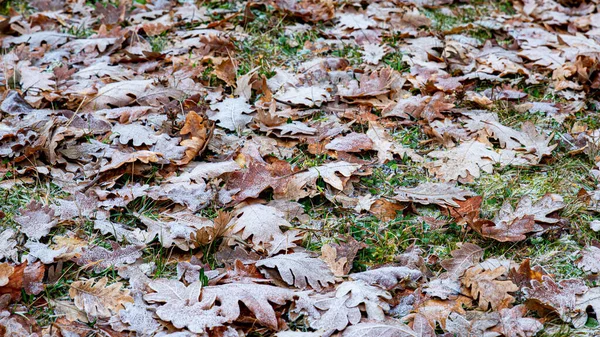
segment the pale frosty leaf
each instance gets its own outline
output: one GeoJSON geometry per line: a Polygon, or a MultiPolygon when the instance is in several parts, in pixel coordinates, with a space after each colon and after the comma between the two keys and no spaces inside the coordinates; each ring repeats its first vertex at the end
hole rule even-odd
{"type": "Polygon", "coordinates": [[[427,294],[432,297],[437,297],[443,299],[456,298],[461,292],[461,285],[459,281],[455,279],[449,278],[443,278],[439,277],[432,280],[425,285],[423,291],[427,294]]]}
{"type": "Polygon", "coordinates": [[[279,227],[284,227],[288,228],[292,225],[284,218],[285,214],[273,207],[260,204],[251,204],[243,207],[236,211],[236,218],[231,220],[231,234],[241,233],[242,238],[247,240],[250,236],[253,244],[258,245],[272,241],[275,234],[284,234],[279,227]]]}
{"type": "Polygon", "coordinates": [[[441,266],[451,275],[451,278],[457,279],[462,276],[464,272],[482,259],[484,252],[484,250],[478,246],[470,243],[464,243],[460,249],[455,250],[451,252],[452,258],[444,261],[440,262],[441,266]]]}
{"type": "Polygon", "coordinates": [[[443,151],[432,151],[426,155],[437,160],[426,164],[428,170],[442,180],[447,181],[457,180],[460,178],[465,178],[472,177],[476,178],[480,177],[482,171],[488,173],[493,173],[493,163],[500,161],[500,155],[482,143],[474,140],[461,143],[458,147],[443,151]]]}
{"type": "Polygon", "coordinates": [[[84,267],[91,268],[98,273],[110,267],[116,268],[135,263],[137,259],[141,257],[144,245],[132,245],[121,248],[117,243],[111,242],[112,251],[106,249],[102,247],[98,246],[84,250],[80,257],[76,259],[76,263],[84,267]]]}
{"type": "Polygon", "coordinates": [[[324,333],[325,332],[313,332],[293,331],[281,331],[275,334],[276,337],[323,337],[324,333]]]}
{"type": "Polygon", "coordinates": [[[118,123],[112,127],[112,131],[113,135],[119,139],[119,143],[125,145],[132,141],[133,146],[149,145],[153,145],[158,141],[159,137],[155,133],[153,129],[148,126],[145,126],[137,123],[133,124],[122,124],[118,123]]]}
{"type": "Polygon", "coordinates": [[[68,251],[68,247],[64,247],[58,250],[54,250],[50,248],[45,244],[33,241],[28,241],[25,245],[26,248],[29,249],[29,255],[30,255],[40,260],[42,263],[47,264],[54,263],[55,259],[68,251]]]}
{"type": "Polygon", "coordinates": [[[97,48],[99,52],[103,52],[111,45],[117,42],[117,38],[105,37],[107,38],[99,38],[77,39],[73,40],[64,45],[63,48],[71,51],[74,53],[79,53],[85,50],[87,52],[93,52],[97,48]]]}
{"type": "Polygon", "coordinates": [[[198,299],[200,295],[202,283],[198,281],[193,283],[188,286],[177,280],[165,279],[158,279],[151,282],[148,286],[156,292],[150,293],[144,295],[144,299],[149,302],[172,302],[193,304],[198,302],[198,299]]]}
{"type": "Polygon", "coordinates": [[[580,252],[581,256],[576,262],[577,266],[578,267],[585,271],[588,271],[594,273],[600,273],[600,248],[593,246],[587,246],[580,252]]]}
{"type": "Polygon", "coordinates": [[[526,215],[530,215],[533,216],[535,221],[538,222],[553,224],[559,222],[560,219],[548,217],[548,214],[555,212],[565,207],[563,199],[560,195],[547,193],[540,199],[534,203],[531,197],[527,195],[521,198],[515,209],[513,210],[509,203],[505,203],[494,221],[505,221],[508,219],[512,219],[521,218],[526,215]]]}
{"type": "Polygon", "coordinates": [[[180,182],[188,182],[191,180],[198,182],[201,179],[210,179],[221,176],[222,174],[234,172],[240,170],[241,168],[239,164],[233,160],[227,160],[229,161],[217,162],[212,163],[210,162],[202,162],[195,166],[190,172],[186,172],[180,175],[169,178],[168,181],[173,183],[180,182]]]}
{"type": "Polygon", "coordinates": [[[334,283],[335,279],[330,269],[324,261],[320,259],[311,257],[305,253],[291,253],[293,254],[280,255],[261,260],[256,263],[256,267],[271,268],[277,268],[281,277],[287,284],[295,286],[297,288],[303,289],[309,286],[316,290],[321,290],[321,287],[327,287],[329,283],[334,283]]]}
{"type": "Polygon", "coordinates": [[[333,187],[339,190],[343,190],[344,186],[343,181],[338,177],[338,173],[345,177],[349,177],[362,166],[361,165],[348,163],[344,161],[340,161],[326,164],[321,166],[314,167],[309,169],[309,171],[312,175],[316,174],[320,177],[327,183],[333,187]]]}
{"type": "Polygon", "coordinates": [[[65,43],[70,38],[74,36],[68,34],[60,33],[52,31],[44,31],[42,32],[35,32],[30,34],[26,34],[16,37],[8,37],[3,40],[3,48],[8,48],[9,46],[24,43],[28,44],[32,47],[40,47],[44,43],[55,47],[65,43]]]}
{"type": "Polygon", "coordinates": [[[386,289],[391,289],[406,281],[408,283],[416,281],[422,277],[422,273],[420,271],[404,267],[383,267],[363,272],[350,274],[350,277],[355,280],[362,280],[369,284],[376,284],[386,289]]]}
{"type": "Polygon", "coordinates": [[[313,135],[317,132],[317,129],[310,127],[303,123],[299,121],[294,121],[290,123],[286,123],[268,128],[268,130],[279,130],[282,136],[287,135],[295,136],[296,134],[313,135]]]}
{"type": "Polygon", "coordinates": [[[480,315],[483,317],[475,317],[471,320],[467,320],[464,316],[454,312],[449,315],[446,325],[446,330],[454,334],[454,336],[461,337],[481,336],[482,337],[495,337],[501,335],[497,332],[488,330],[498,324],[498,319],[495,314],[486,315],[480,315]]]}
{"type": "Polygon", "coordinates": [[[577,296],[575,310],[577,314],[573,321],[574,326],[578,328],[582,327],[586,323],[588,319],[587,310],[591,308],[598,318],[600,311],[600,287],[595,287],[590,289],[582,295],[577,296]]]}
{"type": "Polygon", "coordinates": [[[590,228],[595,232],[599,232],[600,230],[600,220],[595,220],[590,222],[590,228]]]}
{"type": "Polygon", "coordinates": [[[240,302],[244,304],[255,316],[258,322],[268,327],[275,328],[278,326],[275,311],[270,303],[281,305],[293,300],[295,293],[291,290],[267,285],[253,284],[226,284],[222,285],[205,287],[202,291],[202,304],[211,304],[218,300],[219,304],[219,314],[227,318],[230,322],[235,320],[241,315],[240,302]]]}
{"type": "Polygon", "coordinates": [[[342,337],[423,337],[423,336],[415,332],[408,326],[398,321],[389,321],[391,322],[373,323],[366,322],[354,325],[347,328],[342,332],[342,337]]]}
{"type": "Polygon", "coordinates": [[[535,318],[522,317],[527,313],[527,309],[525,305],[519,305],[512,308],[508,308],[500,310],[500,321],[498,325],[494,330],[498,330],[505,336],[528,337],[532,337],[543,328],[543,324],[535,318]]]}
{"type": "Polygon", "coordinates": [[[52,72],[42,72],[42,70],[38,68],[28,66],[29,62],[20,62],[17,68],[21,76],[20,81],[21,88],[25,91],[52,91],[57,82],[51,79],[55,76],[52,72]]]}
{"type": "Polygon", "coordinates": [[[490,136],[497,139],[502,147],[511,150],[515,150],[533,154],[538,158],[537,163],[543,156],[550,155],[552,151],[557,145],[550,146],[549,143],[552,139],[552,137],[547,138],[537,132],[534,124],[527,122],[522,125],[522,132],[501,124],[497,119],[496,114],[486,113],[478,113],[466,113],[471,119],[466,126],[469,130],[473,131],[485,129],[490,136]]]}
{"type": "Polygon", "coordinates": [[[324,87],[310,86],[294,87],[290,86],[280,90],[273,96],[279,101],[295,105],[303,105],[309,107],[320,106],[329,100],[330,96],[329,92],[324,87]]]}
{"type": "Polygon", "coordinates": [[[253,117],[246,114],[253,112],[252,111],[252,107],[247,102],[246,98],[242,97],[235,98],[227,98],[221,102],[213,104],[209,107],[213,110],[216,110],[216,113],[209,113],[209,120],[218,121],[217,125],[232,131],[243,129],[252,119],[253,117]]]}
{"type": "Polygon", "coordinates": [[[119,319],[128,325],[128,330],[143,336],[148,334],[148,336],[157,331],[158,331],[161,325],[158,322],[153,316],[153,313],[148,305],[146,305],[139,295],[136,295],[134,303],[124,303],[125,308],[119,312],[119,319]]]}
{"type": "Polygon", "coordinates": [[[316,319],[309,318],[310,325],[315,329],[322,329],[343,331],[348,325],[356,324],[361,320],[361,313],[359,308],[354,306],[347,306],[346,303],[350,296],[348,295],[344,295],[346,296],[321,299],[316,301],[313,305],[317,308],[326,311],[316,319]]]}
{"type": "Polygon", "coordinates": [[[129,290],[121,290],[122,284],[117,282],[107,286],[108,278],[104,277],[94,284],[94,279],[90,279],[86,281],[77,281],[72,283],[69,290],[69,295],[73,300],[78,309],[85,311],[89,317],[108,318],[123,308],[123,304],[127,302],[133,302],[133,298],[129,294],[129,290]]]}
{"type": "Polygon", "coordinates": [[[476,195],[473,192],[456,187],[454,184],[424,182],[413,188],[397,188],[393,191],[397,194],[393,198],[401,202],[413,202],[423,204],[425,205],[432,204],[447,206],[459,207],[455,200],[464,201],[468,197],[476,195]]]}
{"type": "MultiPolygon", "coordinates": [[[[120,65],[111,66],[106,62],[97,62],[97,63],[82,69],[77,72],[72,76],[75,78],[81,78],[88,79],[94,76],[101,77],[107,76],[115,80],[119,81],[123,81],[133,77],[133,71],[124,68],[120,65]]],[[[126,109],[132,109],[131,107],[126,109]]]]}
{"type": "Polygon", "coordinates": [[[375,43],[365,43],[361,51],[363,61],[370,64],[377,65],[386,54],[386,50],[385,46],[375,43]]]}
{"type": "Polygon", "coordinates": [[[21,225],[21,231],[33,240],[38,240],[49,234],[51,229],[56,226],[57,222],[54,218],[54,211],[49,207],[35,201],[31,201],[25,209],[21,209],[21,215],[15,216],[14,221],[21,225]]]}
{"type": "Polygon", "coordinates": [[[156,311],[156,313],[160,319],[172,323],[177,328],[186,328],[195,333],[205,333],[207,329],[211,329],[215,327],[222,326],[229,321],[227,318],[219,315],[219,307],[214,307],[209,309],[207,306],[200,303],[195,303],[191,305],[181,302],[170,302],[159,307],[156,311]]]}
{"type": "Polygon", "coordinates": [[[372,26],[376,26],[376,21],[368,17],[364,14],[346,13],[342,13],[344,14],[339,15],[339,25],[345,28],[359,29],[366,29],[372,26]]]}
{"type": "Polygon", "coordinates": [[[70,220],[77,217],[87,217],[91,216],[93,212],[97,209],[98,205],[98,198],[91,194],[87,195],[79,192],[75,192],[71,200],[60,199],[56,200],[59,204],[50,206],[55,212],[55,214],[59,215],[61,220],[70,220]]]}
{"type": "Polygon", "coordinates": [[[337,137],[325,146],[325,149],[337,151],[350,152],[360,152],[366,150],[371,150],[373,146],[372,140],[366,135],[362,133],[353,132],[343,136],[337,137]]]}
{"type": "Polygon", "coordinates": [[[363,304],[367,315],[370,320],[381,321],[385,320],[385,312],[388,312],[390,308],[389,304],[384,301],[389,300],[393,297],[387,292],[378,287],[370,285],[363,281],[348,281],[341,284],[337,287],[336,293],[336,297],[344,297],[347,295],[351,295],[346,302],[346,306],[351,307],[356,307],[363,304]]]}
{"type": "Polygon", "coordinates": [[[150,242],[157,236],[163,247],[168,248],[174,245],[185,251],[189,250],[192,245],[193,247],[193,240],[198,230],[210,225],[210,221],[199,221],[202,220],[193,216],[191,220],[184,217],[179,217],[175,214],[170,215],[174,220],[169,221],[155,220],[145,216],[141,216],[140,219],[143,224],[147,226],[147,233],[144,233],[146,243],[150,242]]]}
{"type": "Polygon", "coordinates": [[[89,104],[90,108],[100,109],[104,109],[112,107],[120,107],[125,106],[135,101],[137,97],[142,97],[152,86],[154,80],[130,80],[128,81],[124,81],[107,84],[107,85],[99,89],[97,94],[93,101],[89,104]]]}
{"type": "Polygon", "coordinates": [[[273,234],[273,239],[269,242],[267,250],[269,256],[273,256],[282,251],[286,252],[287,251],[297,246],[295,242],[299,242],[303,239],[304,235],[301,231],[291,229],[287,231],[282,234],[278,233],[273,234]]]}
{"type": "Polygon", "coordinates": [[[17,243],[15,237],[16,232],[11,228],[7,228],[0,233],[0,258],[15,261],[18,257],[18,252],[16,248],[17,243]]]}
{"type": "Polygon", "coordinates": [[[137,244],[147,241],[146,240],[147,235],[143,231],[138,228],[130,229],[125,227],[125,225],[119,223],[115,223],[107,220],[94,220],[94,229],[99,230],[102,234],[106,235],[110,234],[117,240],[115,241],[121,242],[125,240],[130,243],[137,244]]]}

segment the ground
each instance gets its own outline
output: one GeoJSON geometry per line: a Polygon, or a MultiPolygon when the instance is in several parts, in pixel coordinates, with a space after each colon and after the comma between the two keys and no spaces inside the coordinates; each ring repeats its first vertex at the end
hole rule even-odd
{"type": "Polygon", "coordinates": [[[305,336],[376,336],[385,328],[395,336],[591,336],[598,327],[600,255],[599,159],[600,15],[598,1],[338,1],[316,0],[232,1],[13,1],[1,1],[2,52],[0,123],[0,220],[2,227],[0,282],[1,323],[13,336],[90,336],[225,336],[252,335],[305,336]]]}

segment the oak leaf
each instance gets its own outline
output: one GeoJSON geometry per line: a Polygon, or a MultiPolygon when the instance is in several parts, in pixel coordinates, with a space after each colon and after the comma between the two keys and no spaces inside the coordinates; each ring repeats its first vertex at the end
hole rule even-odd
{"type": "Polygon", "coordinates": [[[462,179],[467,180],[480,177],[482,171],[488,173],[493,173],[493,164],[499,162],[501,158],[499,154],[484,144],[475,140],[462,142],[458,147],[443,151],[432,151],[426,155],[429,157],[438,159],[425,165],[429,171],[434,174],[443,181],[450,181],[462,179]]]}
{"type": "Polygon", "coordinates": [[[371,323],[366,322],[364,323],[360,323],[349,327],[342,332],[342,337],[414,337],[423,336],[413,331],[409,326],[397,321],[391,321],[393,322],[371,323]]]}
{"type": "Polygon", "coordinates": [[[466,271],[462,280],[463,284],[470,288],[470,292],[473,298],[478,300],[479,308],[483,310],[487,310],[489,305],[494,310],[506,308],[514,302],[515,298],[507,293],[519,291],[519,287],[509,280],[504,280],[498,279],[508,270],[504,267],[499,267],[493,270],[485,270],[479,266],[475,266],[470,268],[466,271]]]}
{"type": "Polygon", "coordinates": [[[393,191],[397,194],[392,198],[401,202],[413,202],[426,205],[431,204],[446,206],[459,207],[455,200],[464,201],[467,197],[476,196],[473,192],[459,188],[452,184],[444,183],[438,183],[424,182],[412,188],[397,188],[393,191]]]}
{"type": "Polygon", "coordinates": [[[225,284],[223,285],[203,287],[201,305],[208,305],[219,301],[218,309],[219,315],[224,317],[230,322],[237,320],[241,313],[240,302],[244,304],[260,323],[268,327],[276,329],[278,325],[276,315],[271,303],[279,305],[283,305],[294,299],[295,293],[291,290],[267,285],[255,284],[225,284]]]}
{"type": "Polygon", "coordinates": [[[585,271],[588,271],[594,273],[600,273],[600,248],[591,245],[586,247],[581,251],[580,250],[581,257],[577,260],[575,262],[578,267],[585,271]]]}
{"type": "Polygon", "coordinates": [[[369,284],[376,284],[386,289],[391,289],[400,285],[402,286],[404,282],[408,283],[416,281],[422,277],[421,271],[404,267],[382,267],[380,268],[374,269],[363,272],[350,274],[350,277],[355,280],[361,280],[369,284]]]}
{"type": "Polygon", "coordinates": [[[327,287],[330,283],[336,282],[334,276],[330,269],[324,261],[320,259],[311,257],[306,253],[299,253],[295,253],[280,255],[261,260],[256,263],[257,267],[261,268],[265,275],[271,274],[271,269],[277,269],[281,278],[289,285],[293,285],[297,288],[303,289],[309,286],[319,292],[323,287],[327,287]]]}
{"type": "Polygon", "coordinates": [[[86,281],[77,281],[72,283],[69,290],[69,295],[73,300],[78,309],[85,311],[89,317],[108,318],[117,313],[124,308],[123,304],[129,302],[133,302],[133,298],[129,294],[129,290],[123,290],[120,281],[107,286],[108,278],[104,277],[95,282],[94,278],[86,281]]]}
{"type": "Polygon", "coordinates": [[[34,240],[38,240],[49,234],[51,229],[57,225],[57,220],[54,220],[54,211],[48,206],[32,200],[26,207],[27,208],[21,210],[21,215],[15,217],[14,221],[21,225],[21,231],[24,233],[30,238],[34,240]]]}
{"type": "Polygon", "coordinates": [[[451,252],[452,258],[441,262],[440,263],[443,268],[447,270],[448,274],[454,279],[457,279],[463,275],[465,271],[480,261],[484,254],[484,250],[478,246],[470,243],[464,243],[460,248],[451,252]]]}

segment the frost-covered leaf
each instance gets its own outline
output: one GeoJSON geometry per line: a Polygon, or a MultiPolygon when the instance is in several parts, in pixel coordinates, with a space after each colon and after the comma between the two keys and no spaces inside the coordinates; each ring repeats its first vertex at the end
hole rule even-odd
{"type": "Polygon", "coordinates": [[[582,269],[594,273],[600,273],[600,248],[593,246],[587,246],[580,252],[581,256],[576,262],[577,266],[582,269]]]}
{"type": "Polygon", "coordinates": [[[443,181],[451,181],[460,179],[479,178],[482,171],[486,173],[492,173],[494,163],[499,162],[501,158],[499,154],[484,144],[475,140],[471,140],[462,143],[456,147],[448,150],[440,151],[440,150],[429,152],[426,156],[437,159],[434,161],[426,164],[429,171],[443,181]]]}
{"type": "Polygon", "coordinates": [[[469,288],[473,298],[478,300],[479,308],[486,311],[490,305],[493,310],[508,308],[514,302],[515,298],[507,293],[519,291],[519,287],[509,280],[503,280],[499,278],[508,271],[505,267],[501,267],[491,270],[485,270],[479,266],[475,266],[470,268],[466,271],[462,280],[463,284],[469,288]]]}
{"type": "Polygon", "coordinates": [[[76,259],[76,263],[86,268],[90,268],[98,273],[111,267],[116,268],[135,263],[137,259],[142,256],[143,245],[133,245],[122,247],[118,244],[111,241],[112,251],[106,249],[102,247],[98,246],[91,248],[85,249],[79,258],[76,259]]]}
{"type": "Polygon", "coordinates": [[[51,229],[57,225],[57,221],[54,218],[54,211],[48,206],[35,201],[31,201],[26,208],[20,211],[21,215],[15,217],[14,221],[21,225],[21,231],[27,235],[30,238],[34,240],[38,240],[49,234],[51,229]]]}
{"type": "Polygon", "coordinates": [[[393,198],[396,200],[403,202],[413,202],[427,205],[430,204],[435,204],[445,206],[460,207],[454,200],[464,201],[468,197],[476,195],[473,192],[459,188],[452,184],[444,183],[434,183],[426,182],[412,188],[397,188],[393,191],[397,194],[393,198]]]}
{"type": "Polygon", "coordinates": [[[276,234],[283,234],[281,227],[289,228],[292,225],[284,218],[285,214],[273,207],[260,204],[251,204],[240,208],[235,212],[235,216],[231,221],[230,225],[232,234],[240,233],[243,239],[247,239],[252,237],[251,241],[256,245],[263,244],[272,240],[276,234]]]}
{"type": "Polygon", "coordinates": [[[387,289],[391,289],[406,282],[407,283],[416,281],[422,277],[422,273],[418,270],[411,269],[406,267],[383,267],[363,272],[350,274],[350,277],[355,280],[361,280],[369,284],[375,284],[387,289]]]}
{"type": "Polygon", "coordinates": [[[241,315],[240,302],[244,304],[256,318],[258,322],[268,327],[277,328],[278,325],[276,315],[271,303],[278,305],[283,305],[287,302],[293,300],[295,294],[292,290],[265,285],[253,284],[226,284],[222,285],[205,287],[202,291],[202,299],[201,303],[204,305],[213,303],[217,300],[220,304],[218,307],[220,315],[224,317],[230,322],[235,321],[241,315]]]}
{"type": "Polygon", "coordinates": [[[129,290],[122,290],[122,283],[117,282],[107,286],[108,278],[104,277],[95,282],[94,278],[86,281],[77,281],[72,283],[69,290],[69,295],[73,300],[78,309],[83,310],[87,313],[88,317],[103,318],[108,318],[117,313],[123,308],[124,303],[133,302],[133,298],[129,294],[129,290]]]}
{"type": "Polygon", "coordinates": [[[343,337],[421,337],[421,335],[412,330],[410,327],[398,321],[391,321],[393,322],[371,323],[361,323],[349,327],[344,330],[342,334],[343,337]]]}
{"type": "Polygon", "coordinates": [[[217,103],[211,105],[211,108],[217,112],[213,114],[209,114],[209,120],[218,121],[217,125],[232,131],[243,129],[252,119],[253,117],[247,114],[252,112],[252,107],[247,103],[247,99],[243,97],[239,97],[235,98],[227,98],[221,102],[217,103]]]}
{"type": "Polygon", "coordinates": [[[330,269],[324,261],[320,259],[311,257],[306,253],[293,253],[289,254],[279,255],[258,261],[255,265],[264,270],[268,276],[270,269],[277,269],[281,278],[288,284],[303,289],[309,286],[316,290],[321,290],[321,287],[326,287],[331,283],[335,282],[334,276],[330,269]]]}
{"type": "Polygon", "coordinates": [[[0,234],[0,258],[15,261],[17,257],[18,252],[16,248],[17,243],[15,239],[15,234],[16,234],[14,230],[10,228],[5,228],[0,234]]]}

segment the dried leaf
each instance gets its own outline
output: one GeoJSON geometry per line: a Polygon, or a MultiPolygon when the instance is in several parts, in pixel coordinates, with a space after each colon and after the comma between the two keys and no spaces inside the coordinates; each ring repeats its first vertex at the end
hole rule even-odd
{"type": "Polygon", "coordinates": [[[129,294],[129,290],[122,290],[122,283],[117,282],[107,286],[108,279],[104,277],[95,282],[93,278],[86,281],[77,281],[72,283],[69,290],[69,295],[73,300],[78,309],[83,310],[87,313],[88,317],[104,318],[108,318],[115,314],[120,310],[124,308],[123,304],[129,302],[133,302],[133,298],[129,294]]]}
{"type": "Polygon", "coordinates": [[[261,260],[256,263],[256,266],[262,269],[266,275],[270,274],[268,268],[277,269],[281,278],[289,285],[293,285],[297,288],[304,289],[308,286],[318,291],[330,284],[335,282],[334,275],[324,261],[317,258],[313,258],[305,253],[292,253],[290,254],[280,255],[261,260]]]}

